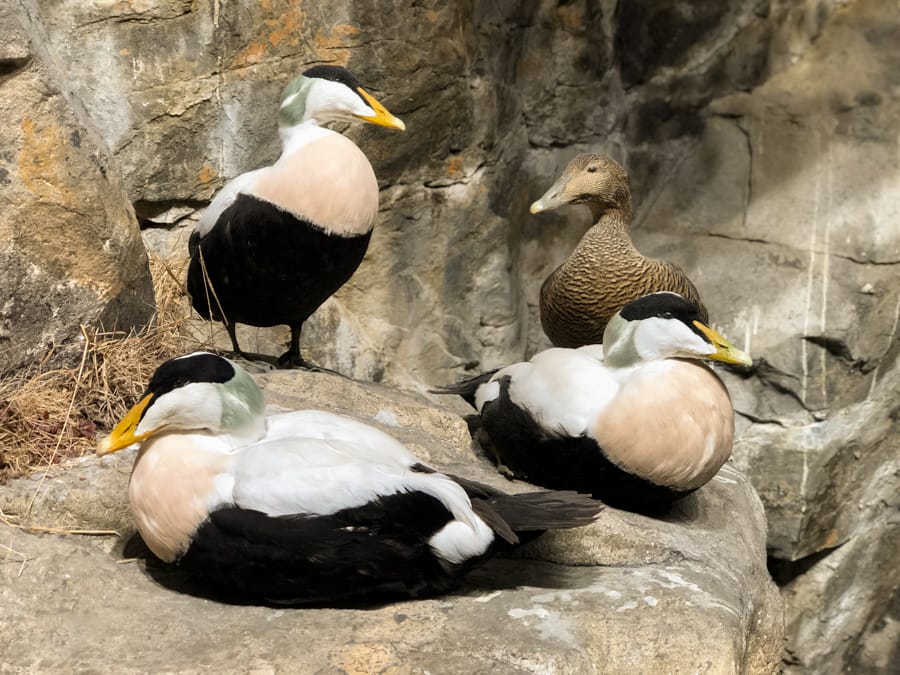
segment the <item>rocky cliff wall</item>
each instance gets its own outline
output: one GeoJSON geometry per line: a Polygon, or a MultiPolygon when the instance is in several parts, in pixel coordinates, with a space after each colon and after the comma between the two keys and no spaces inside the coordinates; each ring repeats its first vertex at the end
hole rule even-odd
{"type": "Polygon", "coordinates": [[[56,54],[32,3],[16,3],[0,5],[0,163],[0,374],[52,358],[57,364],[77,357],[81,350],[78,345],[81,324],[113,331],[143,326],[153,314],[153,295],[146,255],[131,204],[115,160],[71,86],[73,76],[56,54]]]}

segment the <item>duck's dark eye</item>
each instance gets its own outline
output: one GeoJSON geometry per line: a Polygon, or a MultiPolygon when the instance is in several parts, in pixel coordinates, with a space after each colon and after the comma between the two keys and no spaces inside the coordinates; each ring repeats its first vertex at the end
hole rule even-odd
{"type": "Polygon", "coordinates": [[[594,173],[597,172],[598,168],[597,166],[593,165],[589,166],[588,166],[586,170],[590,173],[594,173]]]}

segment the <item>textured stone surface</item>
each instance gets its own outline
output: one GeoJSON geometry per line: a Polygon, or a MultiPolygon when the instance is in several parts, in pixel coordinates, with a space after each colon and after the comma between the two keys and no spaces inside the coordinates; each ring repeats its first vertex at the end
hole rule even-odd
{"type": "Polygon", "coordinates": [[[884,561],[897,560],[900,555],[900,506],[893,494],[892,513],[869,525],[865,530],[841,546],[805,560],[793,573],[797,575],[785,584],[783,592],[787,608],[785,619],[788,637],[785,673],[811,673],[887,673],[895,671],[900,660],[900,570],[897,565],[885,565],[884,561]]]}
{"type": "Polygon", "coordinates": [[[895,45],[900,29],[895,4],[867,1],[791,9],[773,38],[778,64],[757,88],[712,99],[703,130],[641,216],[641,243],[650,254],[680,256],[706,299],[714,322],[758,358],[756,371],[749,379],[727,378],[739,416],[735,463],[748,473],[767,507],[770,549],[776,568],[785,569],[789,668],[797,672],[875,672],[896,660],[896,609],[898,597],[894,546],[900,482],[898,407],[898,311],[900,307],[900,232],[898,228],[900,151],[897,147],[900,81],[895,45]]]}
{"type": "Polygon", "coordinates": [[[78,103],[70,97],[65,76],[46,47],[41,27],[31,23],[30,4],[6,3],[0,13],[0,131],[0,373],[13,370],[55,351],[61,357],[80,335],[80,324],[101,326],[109,330],[126,330],[146,323],[152,313],[153,298],[146,256],[131,206],[117,171],[78,103]]]}
{"type": "MultiPolygon", "coordinates": [[[[118,529],[123,539],[35,536],[0,524],[0,603],[0,661],[22,671],[56,672],[115,668],[121,672],[255,670],[302,672],[540,672],[563,673],[622,672],[775,672],[782,652],[782,601],[765,568],[765,521],[762,507],[744,475],[727,465],[713,481],[658,520],[607,508],[593,526],[541,537],[520,550],[514,559],[495,560],[469,576],[458,590],[445,597],[397,603],[370,609],[284,609],[223,604],[174,591],[182,579],[149,576],[142,563],[121,563],[123,544],[132,531],[127,514],[127,475],[134,453],[127,452],[101,460],[88,457],[47,477],[16,481],[0,491],[0,507],[7,516],[23,513],[36,494],[27,522],[32,525],[118,529]]],[[[269,401],[284,408],[310,404],[352,413],[396,435],[428,462],[511,491],[528,491],[532,487],[507,481],[474,452],[464,419],[421,398],[324,374],[278,372],[260,376],[269,401]]]]}

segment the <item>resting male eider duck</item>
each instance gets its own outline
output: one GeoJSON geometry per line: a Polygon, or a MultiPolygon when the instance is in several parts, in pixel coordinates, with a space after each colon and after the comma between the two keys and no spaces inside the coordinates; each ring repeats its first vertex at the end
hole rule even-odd
{"type": "Polygon", "coordinates": [[[364,121],[401,130],[406,126],[370,95],[347,69],[335,66],[315,66],[285,87],[277,117],[284,150],[274,165],[240,175],[226,184],[205,211],[189,240],[190,260],[187,285],[194,309],[204,318],[224,321],[235,353],[243,356],[235,335],[235,323],[263,326],[288,325],[291,331],[290,348],[277,360],[280,366],[307,366],[300,353],[299,340],[304,321],[352,276],[364,257],[378,212],[379,192],[374,172],[365,155],[351,140],[320,125],[333,121],[364,121]]]}
{"type": "Polygon", "coordinates": [[[645,257],[634,246],[629,233],[633,216],[629,180],[623,167],[610,158],[596,154],[582,154],[573,159],[559,178],[529,209],[534,214],[558,208],[567,204],[585,204],[589,206],[595,223],[584,235],[568,259],[545,280],[540,291],[540,316],[542,328],[554,346],[571,348],[602,343],[605,327],[610,318],[629,301],[653,292],[668,291],[679,293],[699,306],[701,321],[707,322],[707,312],[695,287],[679,267],[662,261],[645,257]]]}
{"type": "Polygon", "coordinates": [[[592,523],[601,507],[587,496],[569,492],[542,492],[511,496],[475,483],[448,477],[424,465],[396,439],[359,421],[315,409],[265,416],[263,394],[247,372],[223,357],[201,352],[172,359],[159,366],[141,399],[97,447],[101,456],[140,442],[129,485],[130,509],[143,540],[157,557],[230,592],[293,603],[328,602],[371,593],[413,595],[443,591],[472,566],[498,550],[518,543],[519,535],[592,523]]]}
{"type": "Polygon", "coordinates": [[[586,492],[611,505],[638,511],[657,511],[708,482],[732,453],[734,414],[729,394],[719,377],[697,359],[749,365],[752,359],[702,322],[696,306],[675,293],[654,293],[629,303],[608,322],[603,346],[593,345],[576,349],[552,348],[535,355],[529,362],[520,362],[486,375],[434,391],[460,394],[474,400],[489,447],[514,476],[545,487],[586,492]]]}

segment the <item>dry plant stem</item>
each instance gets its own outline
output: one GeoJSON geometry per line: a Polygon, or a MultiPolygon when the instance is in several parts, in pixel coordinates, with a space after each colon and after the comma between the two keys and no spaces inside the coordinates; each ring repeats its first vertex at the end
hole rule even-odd
{"type": "Polygon", "coordinates": [[[0,544],[0,548],[5,549],[4,558],[8,558],[12,555],[17,556],[23,560],[17,562],[27,560],[27,556],[23,553],[15,549],[8,545],[0,544]]]}
{"type": "Polygon", "coordinates": [[[27,555],[18,551],[7,545],[0,544],[0,548],[5,549],[6,552],[3,557],[8,559],[12,555],[18,556],[21,559],[17,561],[9,561],[19,563],[20,565],[16,578],[22,577],[21,576],[29,559],[27,555]]]}
{"type": "Polygon", "coordinates": [[[65,536],[73,535],[88,536],[120,536],[119,532],[115,530],[98,529],[96,530],[91,529],[63,528],[36,526],[13,525],[11,526],[30,534],[51,534],[65,536]]]}
{"type": "Polygon", "coordinates": [[[49,527],[33,525],[25,525],[12,521],[12,518],[22,519],[18,516],[7,515],[0,509],[0,522],[9,527],[17,529],[30,534],[82,535],[87,536],[121,536],[116,530],[104,529],[90,529],[49,527]]]}
{"type": "Polygon", "coordinates": [[[227,326],[230,324],[209,277],[202,252],[202,248],[198,248],[200,262],[206,293],[207,307],[210,307],[209,298],[210,291],[215,300],[220,313],[223,319],[223,323],[227,326]]]}
{"type": "Polygon", "coordinates": [[[179,289],[181,295],[187,295],[187,290],[185,281],[180,281],[169,263],[165,260],[159,258],[159,263],[167,275],[179,289]]]}
{"type": "MultiPolygon", "coordinates": [[[[0,381],[0,480],[38,472],[36,487],[29,486],[28,504],[16,515],[0,512],[0,523],[24,532],[37,534],[93,536],[122,536],[114,530],[53,527],[25,524],[24,519],[36,511],[37,498],[48,489],[48,478],[53,466],[60,458],[85,454],[93,448],[96,434],[111,427],[139,397],[159,362],[183,353],[188,346],[209,347],[207,342],[186,339],[182,332],[182,324],[189,319],[190,310],[184,302],[185,292],[181,259],[168,262],[151,256],[150,264],[153,277],[156,308],[154,319],[144,328],[129,334],[104,332],[85,325],[79,326],[84,342],[77,369],[66,367],[48,370],[58,355],[56,348],[49,348],[28,371],[16,373],[0,381]]],[[[28,557],[13,551],[11,545],[0,547],[0,562],[22,561],[23,567],[28,557]]]]}
{"type": "Polygon", "coordinates": [[[66,429],[70,419],[84,371],[84,367],[89,353],[90,345],[90,340],[84,325],[80,325],[80,329],[85,341],[83,352],[72,396],[60,430],[59,435],[46,468],[39,482],[34,491],[25,511],[25,517],[29,514],[36,498],[46,479],[56,457],[63,440],[66,429]]]}
{"type": "Polygon", "coordinates": [[[156,300],[156,312],[153,321],[143,328],[129,334],[104,332],[90,327],[82,327],[82,335],[88,335],[80,369],[74,366],[47,370],[57,357],[57,350],[51,347],[26,371],[17,372],[0,379],[0,483],[8,479],[43,471],[64,457],[76,457],[89,453],[93,448],[96,436],[114,425],[141,394],[150,376],[160,362],[188,351],[210,347],[209,341],[182,335],[183,326],[190,316],[183,283],[179,282],[187,262],[186,258],[167,262],[151,255],[150,264],[156,300]]]}

